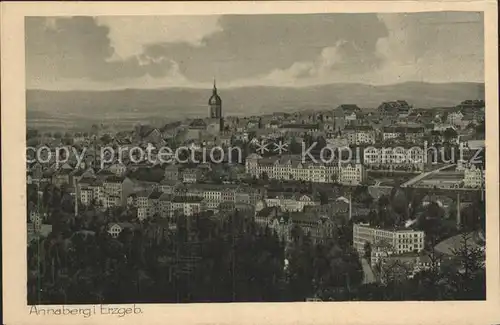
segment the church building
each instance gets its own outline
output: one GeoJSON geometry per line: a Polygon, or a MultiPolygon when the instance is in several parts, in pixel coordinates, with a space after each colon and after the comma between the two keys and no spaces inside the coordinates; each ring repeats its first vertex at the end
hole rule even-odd
{"type": "Polygon", "coordinates": [[[215,79],[214,80],[212,94],[208,101],[209,109],[209,113],[207,119],[196,119],[192,121],[188,127],[187,133],[185,136],[185,140],[190,140],[203,141],[208,140],[212,141],[220,137],[224,129],[224,122],[222,114],[222,101],[220,96],[218,95],[216,86],[215,79]]]}
{"type": "Polygon", "coordinates": [[[207,127],[207,131],[210,133],[219,133],[223,131],[224,127],[224,122],[222,114],[222,101],[220,96],[218,95],[216,85],[215,78],[212,92],[212,96],[210,97],[208,102],[209,108],[209,121],[207,127]]]}

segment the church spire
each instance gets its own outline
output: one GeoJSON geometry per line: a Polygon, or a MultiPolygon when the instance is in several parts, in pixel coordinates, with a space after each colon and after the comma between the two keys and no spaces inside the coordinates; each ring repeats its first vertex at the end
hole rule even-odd
{"type": "Polygon", "coordinates": [[[217,94],[216,81],[215,76],[213,79],[213,94],[217,94]]]}

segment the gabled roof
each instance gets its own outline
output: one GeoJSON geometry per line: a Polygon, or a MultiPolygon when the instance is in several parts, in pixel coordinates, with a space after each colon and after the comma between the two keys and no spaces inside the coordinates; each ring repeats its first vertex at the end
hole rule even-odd
{"type": "Polygon", "coordinates": [[[373,127],[369,125],[347,125],[344,129],[344,131],[373,131],[373,127]]]}
{"type": "Polygon", "coordinates": [[[336,108],[345,112],[343,113],[349,113],[356,112],[362,110],[355,104],[342,104],[336,108]]]}
{"type": "Polygon", "coordinates": [[[105,182],[110,183],[122,183],[125,179],[125,177],[115,176],[117,175],[113,175],[108,177],[105,179],[105,182]]]}
{"type": "Polygon", "coordinates": [[[151,199],[158,199],[162,196],[163,192],[158,191],[155,191],[151,192],[151,193],[148,198],[151,199]]]}
{"type": "Polygon", "coordinates": [[[197,127],[205,127],[207,126],[203,119],[196,119],[192,121],[189,125],[189,127],[193,128],[195,127],[199,128],[197,127]]]}

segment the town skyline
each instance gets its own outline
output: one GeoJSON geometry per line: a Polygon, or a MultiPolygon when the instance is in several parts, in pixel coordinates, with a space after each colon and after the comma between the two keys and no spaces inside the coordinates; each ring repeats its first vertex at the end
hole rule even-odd
{"type": "Polygon", "coordinates": [[[476,30],[482,14],[449,12],[410,14],[245,15],[181,17],[96,17],[34,18],[26,19],[27,111],[26,145],[28,304],[254,302],[341,301],[485,300],[486,173],[485,154],[486,116],[485,85],[473,81],[484,80],[482,28],[476,30]],[[53,87],[58,91],[29,90],[35,84],[53,87]],[[132,86],[142,85],[147,89],[134,90],[132,86]],[[105,91],[81,91],[90,87],[105,91]],[[105,92],[109,87],[126,89],[105,92]]]}

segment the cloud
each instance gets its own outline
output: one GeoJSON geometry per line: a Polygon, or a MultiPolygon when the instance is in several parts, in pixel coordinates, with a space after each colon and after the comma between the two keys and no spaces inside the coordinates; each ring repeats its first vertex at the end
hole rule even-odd
{"type": "Polygon", "coordinates": [[[338,40],[334,46],[326,47],[322,49],[320,53],[314,61],[306,62],[295,62],[289,68],[283,69],[276,69],[263,78],[267,80],[279,84],[284,84],[289,85],[298,84],[303,85],[336,81],[346,81],[346,73],[352,74],[376,66],[377,59],[365,52],[361,51],[355,43],[344,40],[338,40]]]}
{"type": "Polygon", "coordinates": [[[28,88],[52,88],[72,86],[84,88],[149,87],[173,86],[208,87],[214,76],[222,87],[253,85],[300,86],[337,82],[352,82],[374,84],[388,84],[407,81],[447,82],[452,81],[469,81],[482,82],[484,78],[484,35],[482,14],[471,12],[429,12],[431,13],[342,14],[190,16],[149,16],[107,17],[26,18],[26,78],[28,88]]]}
{"type": "Polygon", "coordinates": [[[124,59],[114,59],[115,52],[109,34],[109,27],[98,24],[95,18],[87,17],[47,18],[31,17],[26,19],[26,74],[28,87],[42,87],[74,79],[77,84],[83,84],[90,81],[99,83],[114,82],[121,79],[135,79],[147,76],[161,78],[171,76],[176,78],[180,78],[178,63],[168,58],[150,57],[146,54],[131,55],[124,59]]]}
{"type": "Polygon", "coordinates": [[[221,28],[218,23],[219,16],[123,16],[119,17],[107,16],[96,17],[97,24],[108,27],[111,44],[115,51],[114,59],[124,59],[142,54],[145,46],[164,42],[169,43],[175,42],[186,43],[196,46],[201,45],[201,41],[207,36],[221,30],[221,28]]]}
{"type": "Polygon", "coordinates": [[[215,76],[222,82],[232,82],[258,78],[274,70],[286,69],[297,62],[308,62],[314,60],[324,48],[335,46],[338,41],[345,39],[356,43],[363,50],[373,50],[378,38],[385,35],[384,27],[374,14],[311,14],[309,15],[246,15],[222,16],[219,21],[220,31],[207,36],[202,41],[200,46],[184,43],[168,43],[156,44],[146,47],[145,52],[151,55],[168,56],[180,64],[181,72],[191,80],[208,82],[215,76]]]}
{"type": "Polygon", "coordinates": [[[380,68],[374,79],[383,83],[405,81],[447,82],[461,81],[484,82],[484,23],[482,13],[468,12],[441,12],[439,13],[426,13],[397,15],[391,14],[378,14],[379,19],[385,24],[388,31],[388,36],[378,40],[376,53],[384,63],[380,68]]]}
{"type": "Polygon", "coordinates": [[[459,12],[453,13],[444,12],[440,13],[394,14],[378,14],[378,18],[386,27],[386,35],[377,39],[373,48],[362,48],[353,40],[340,40],[333,46],[323,48],[320,54],[314,60],[295,62],[283,69],[275,69],[265,76],[264,80],[285,85],[307,85],[336,82],[360,82],[374,84],[389,84],[410,81],[439,82],[455,82],[459,81],[484,82],[484,60],[483,19],[480,13],[459,12]]]}

